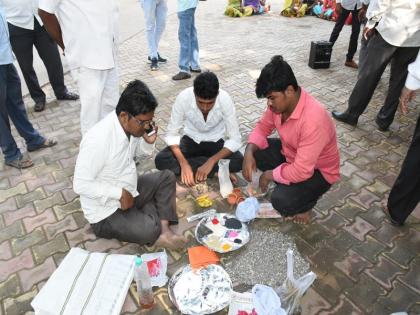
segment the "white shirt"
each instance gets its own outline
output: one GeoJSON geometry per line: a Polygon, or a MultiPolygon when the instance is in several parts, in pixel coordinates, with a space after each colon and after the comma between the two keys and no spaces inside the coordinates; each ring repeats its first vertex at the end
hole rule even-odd
{"type": "Polygon", "coordinates": [[[419,52],[415,61],[408,66],[408,72],[409,72],[407,77],[405,86],[409,89],[411,90],[415,90],[420,89],[420,52],[419,52]]]}
{"type": "Polygon", "coordinates": [[[80,145],[80,149],[75,168],[73,184],[73,188],[76,193],[80,195],[80,200],[83,212],[87,220],[91,223],[96,223],[106,218],[115,212],[121,205],[119,200],[121,196],[123,188],[130,192],[134,198],[139,195],[137,188],[137,173],[135,163],[133,158],[136,148],[139,142],[139,138],[130,137],[130,141],[122,128],[115,111],[113,111],[102,120],[92,127],[84,136],[80,145]]]}
{"type": "Polygon", "coordinates": [[[101,70],[112,69],[115,65],[115,59],[118,41],[118,6],[115,0],[39,0],[39,8],[51,14],[56,14],[60,24],[65,48],[65,52],[70,68],[73,69],[82,66],[92,69],[101,70]]]}
{"type": "Polygon", "coordinates": [[[371,0],[366,15],[368,19],[367,28],[373,28],[377,22],[376,30],[378,31],[385,41],[394,46],[401,47],[420,47],[420,0],[371,0]]]}
{"type": "Polygon", "coordinates": [[[43,24],[37,12],[38,10],[38,0],[0,0],[0,7],[2,7],[6,16],[7,21],[11,24],[18,27],[27,29],[32,30],[34,29],[34,19],[35,17],[42,27],[43,24]]]}
{"type": "Polygon", "coordinates": [[[359,0],[336,0],[336,3],[341,3],[341,5],[344,9],[349,10],[351,11],[355,9],[356,5],[358,10],[359,9],[362,7],[362,2],[359,0]]]}
{"type": "Polygon", "coordinates": [[[216,142],[221,139],[225,139],[225,133],[227,138],[223,146],[232,152],[236,152],[242,145],[237,121],[235,108],[233,102],[228,93],[220,89],[214,106],[208,114],[206,122],[202,113],[197,106],[193,86],[182,91],[177,97],[172,109],[171,118],[167,128],[167,132],[165,138],[167,145],[179,145],[181,137],[180,133],[180,129],[184,127],[183,133],[198,143],[203,141],[216,142]]]}

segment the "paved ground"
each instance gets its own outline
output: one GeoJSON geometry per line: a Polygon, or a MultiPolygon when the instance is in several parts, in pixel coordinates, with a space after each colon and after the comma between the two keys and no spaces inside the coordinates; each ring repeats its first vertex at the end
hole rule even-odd
{"type": "MultiPolygon", "coordinates": [[[[380,207],[397,175],[413,131],[415,119],[420,111],[417,104],[408,116],[398,115],[389,132],[383,133],[375,129],[374,117],[386,93],[388,73],[381,82],[368,110],[361,118],[357,129],[338,123],[337,128],[341,152],[342,178],[318,203],[314,210],[315,217],[312,223],[305,227],[273,221],[266,222],[293,237],[300,252],[310,263],[318,278],[303,300],[302,314],[385,314],[403,310],[413,314],[420,314],[420,219],[420,208],[410,217],[407,226],[395,229],[384,217],[380,207]]],[[[80,140],[78,103],[52,101],[43,113],[35,113],[29,107],[29,116],[36,127],[48,136],[57,138],[60,142],[56,147],[31,154],[36,166],[28,170],[19,171],[0,164],[0,314],[31,314],[30,302],[71,247],[79,246],[89,250],[133,253],[156,250],[113,240],[96,239],[81,213],[79,200],[72,190],[72,176],[80,140]]],[[[273,54],[282,54],[291,64],[301,85],[322,101],[328,109],[343,109],[358,73],[343,66],[349,31],[346,27],[335,48],[331,68],[326,70],[313,70],[307,67],[310,40],[328,38],[333,24],[310,17],[300,19],[285,19],[276,14],[233,20],[222,15],[225,0],[200,1],[197,17],[202,66],[218,73],[222,87],[232,95],[236,104],[243,140],[264,109],[265,102],[254,97],[254,83],[260,69],[273,54]]],[[[164,36],[161,51],[171,61],[157,72],[151,73],[144,61],[147,55],[144,33],[140,33],[121,44],[121,87],[134,78],[144,79],[156,94],[160,103],[157,115],[165,126],[175,97],[180,90],[191,85],[192,81],[174,82],[169,78],[177,71],[176,62],[178,51],[176,15],[171,15],[168,20],[168,28],[164,36]]],[[[178,211],[181,218],[180,230],[191,237],[192,226],[186,223],[185,216],[197,210],[189,192],[179,188],[178,211]]],[[[164,288],[156,293],[159,304],[152,314],[176,314],[164,288]]],[[[171,272],[184,261],[186,256],[184,252],[169,252],[171,272]]],[[[124,314],[139,314],[132,290],[124,306],[124,314]]],[[[139,171],[149,169],[153,160],[143,162],[139,171]]],[[[219,197],[216,206],[219,210],[227,210],[219,197]]],[[[67,83],[74,88],[70,77],[66,76],[67,83]]],[[[47,88],[49,98],[53,100],[50,86],[47,88]]],[[[18,136],[20,146],[25,147],[18,136]]]]}

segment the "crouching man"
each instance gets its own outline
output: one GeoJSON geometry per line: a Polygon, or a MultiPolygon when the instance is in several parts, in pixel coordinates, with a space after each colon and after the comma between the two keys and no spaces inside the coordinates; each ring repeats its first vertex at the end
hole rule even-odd
{"type": "Polygon", "coordinates": [[[120,97],[116,110],[110,113],[102,120],[92,127],[83,137],[75,169],[73,187],[75,192],[80,195],[80,201],[85,216],[91,225],[94,232],[98,237],[109,238],[115,238],[122,241],[140,244],[155,245],[173,249],[182,248],[186,242],[185,238],[172,232],[169,226],[178,222],[176,211],[175,191],[176,179],[171,171],[163,171],[138,177],[135,163],[133,159],[136,147],[140,138],[149,143],[153,143],[156,139],[156,133],[148,137],[145,131],[153,125],[154,110],[157,106],[157,102],[153,94],[143,82],[137,80],[130,82],[120,97]]]}
{"type": "Polygon", "coordinates": [[[268,107],[250,135],[244,156],[243,175],[250,182],[252,178],[252,173],[257,168],[263,171],[259,182],[261,190],[265,191],[269,183],[273,181],[277,184],[271,196],[272,205],[281,215],[298,223],[307,224],[310,219],[310,211],[322,195],[327,192],[333,183],[339,180],[339,154],[337,143],[335,125],[323,105],[314,98],[298,85],[291,67],[281,56],[274,56],[270,62],[264,67],[256,84],[256,94],[258,98],[266,97],[268,107]],[[276,128],[279,138],[268,138],[276,128]]]}

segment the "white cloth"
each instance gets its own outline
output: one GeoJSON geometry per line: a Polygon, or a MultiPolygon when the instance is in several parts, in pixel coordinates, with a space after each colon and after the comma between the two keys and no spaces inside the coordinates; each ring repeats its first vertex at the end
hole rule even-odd
{"type": "Polygon", "coordinates": [[[90,128],[116,108],[119,98],[119,81],[117,68],[115,67],[108,70],[96,70],[84,67],[81,67],[76,69],[72,70],[72,76],[77,83],[80,96],[81,108],[80,116],[81,130],[83,136],[90,128]]]}
{"type": "Polygon", "coordinates": [[[257,284],[252,288],[253,302],[257,314],[270,315],[286,315],[285,310],[281,306],[281,302],[279,297],[272,287],[257,284]]]}
{"type": "Polygon", "coordinates": [[[372,28],[378,23],[376,30],[378,31],[385,41],[394,46],[401,47],[420,47],[420,0],[371,0],[366,14],[368,21],[365,27],[372,28]]]}
{"type": "Polygon", "coordinates": [[[182,91],[178,96],[172,108],[171,118],[167,128],[165,139],[167,145],[178,145],[181,139],[180,130],[184,126],[184,134],[191,138],[197,143],[204,141],[215,142],[221,139],[225,139],[225,133],[227,138],[223,146],[233,152],[238,151],[242,144],[237,120],[235,107],[231,98],[224,90],[220,89],[214,106],[208,114],[206,122],[202,113],[197,106],[193,86],[182,91]]]}
{"type": "Polygon", "coordinates": [[[120,313],[130,285],[133,279],[133,272],[135,256],[114,254],[105,257],[105,253],[90,253],[88,258],[89,252],[79,248],[72,248],[61,263],[59,267],[54,272],[31,303],[35,311],[35,315],[60,315],[63,308],[63,315],[71,315],[82,314],[97,315],[119,315],[120,313]],[[66,303],[67,296],[69,297],[66,303]]]}
{"type": "Polygon", "coordinates": [[[71,70],[72,69],[82,66],[93,69],[100,70],[110,69],[115,67],[115,59],[118,41],[118,6],[116,0],[39,0],[39,8],[49,13],[56,15],[60,23],[65,49],[65,53],[71,70]]]}
{"type": "Polygon", "coordinates": [[[336,0],[336,3],[341,3],[341,5],[344,9],[349,10],[351,11],[355,9],[356,5],[358,10],[359,9],[362,7],[362,1],[358,0],[336,0]]]}
{"type": "Polygon", "coordinates": [[[38,0],[0,0],[0,7],[2,7],[6,16],[7,21],[11,24],[18,27],[27,29],[32,30],[34,29],[34,19],[35,17],[42,27],[43,24],[37,12],[38,10],[38,0]]]}
{"type": "Polygon", "coordinates": [[[121,196],[123,188],[130,192],[134,197],[138,196],[137,185],[137,173],[134,158],[135,149],[138,144],[139,138],[132,137],[128,138],[121,125],[115,111],[113,111],[107,116],[88,131],[82,139],[74,173],[73,188],[76,193],[80,195],[80,200],[83,212],[87,220],[91,223],[96,223],[106,218],[115,212],[121,205],[119,200],[121,196]]]}
{"type": "Polygon", "coordinates": [[[408,72],[409,72],[407,77],[405,86],[409,89],[411,90],[415,90],[420,89],[420,52],[419,52],[415,61],[408,66],[408,72]]]}

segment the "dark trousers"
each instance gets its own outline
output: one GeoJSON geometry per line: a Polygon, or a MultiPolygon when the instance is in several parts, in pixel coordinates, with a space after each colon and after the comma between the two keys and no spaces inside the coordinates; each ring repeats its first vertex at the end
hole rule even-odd
{"type": "Polygon", "coordinates": [[[9,117],[15,126],[19,134],[25,139],[27,147],[30,149],[39,147],[45,140],[33,127],[28,118],[22,97],[21,84],[17,71],[13,64],[6,65],[0,65],[0,145],[6,162],[10,162],[21,158],[22,154],[16,144],[11,132],[9,117]]]}
{"type": "MultiPolygon", "coordinates": [[[[361,38],[359,54],[359,60],[358,77],[360,77],[361,70],[365,67],[365,63],[367,55],[367,48],[369,41],[369,37],[367,40],[362,34],[361,38]]],[[[363,27],[366,23],[366,19],[361,25],[363,27]]]]}
{"type": "Polygon", "coordinates": [[[358,16],[358,11],[357,6],[352,10],[349,10],[342,8],[342,12],[338,18],[336,22],[330,37],[329,41],[334,44],[338,38],[341,31],[349,14],[352,13],[352,30],[349,43],[348,52],[346,56],[347,61],[351,61],[356,53],[358,44],[358,38],[360,31],[360,22],[358,16]]]}
{"type": "Polygon", "coordinates": [[[33,47],[34,45],[47,70],[48,76],[56,97],[60,98],[67,93],[67,89],[64,83],[63,69],[57,45],[48,34],[44,27],[39,24],[36,18],[34,20],[34,30],[21,28],[8,23],[11,45],[20,67],[31,96],[35,102],[45,102],[46,97],[40,86],[37,76],[33,67],[33,47]]]}
{"type": "Polygon", "coordinates": [[[419,115],[415,129],[412,141],[405,158],[400,172],[391,190],[388,201],[388,208],[393,219],[402,224],[415,208],[420,201],[420,117],[419,115]]]}
{"type": "Polygon", "coordinates": [[[138,188],[139,196],[136,197],[134,206],[130,209],[124,210],[119,209],[110,216],[99,222],[91,225],[95,234],[99,237],[110,239],[113,238],[127,242],[136,243],[142,245],[151,245],[157,240],[161,233],[161,225],[160,220],[167,220],[172,224],[177,224],[178,220],[176,212],[176,179],[173,173],[165,171],[139,176],[138,181],[138,188]]]}
{"type": "MultiPolygon", "coordinates": [[[[179,147],[185,158],[186,158],[194,172],[207,161],[210,157],[214,155],[222,149],[224,145],[224,140],[222,139],[216,142],[203,142],[197,143],[188,136],[182,136],[179,147]]],[[[181,174],[181,169],[178,161],[171,151],[170,147],[167,147],[156,155],[155,162],[156,168],[160,170],[168,169],[178,176],[181,174]]],[[[243,155],[238,151],[233,153],[225,159],[230,159],[229,168],[230,172],[238,172],[242,169],[243,155]]],[[[208,176],[211,177],[218,171],[218,165],[216,164],[208,176]]]]}
{"type": "MultiPolygon", "coordinates": [[[[324,178],[319,170],[316,169],[312,177],[305,181],[288,185],[277,183],[271,195],[271,202],[274,208],[283,216],[291,216],[309,211],[316,205],[317,201],[324,193],[328,191],[331,186],[324,178]]],[[[256,151],[254,155],[256,160],[257,168],[263,171],[274,169],[286,161],[285,157],[281,154],[281,141],[278,139],[272,139],[268,138],[269,147],[266,149],[256,151]]]]}
{"type": "Polygon", "coordinates": [[[366,56],[363,67],[360,70],[358,79],[349,99],[347,113],[351,116],[356,119],[363,113],[370,101],[380,79],[387,65],[391,62],[391,69],[388,91],[384,104],[377,116],[377,122],[384,128],[388,127],[393,121],[398,106],[400,94],[405,82],[408,72],[407,68],[409,64],[415,60],[419,49],[418,47],[401,47],[393,46],[385,41],[378,32],[371,37],[367,46],[366,56]]]}

